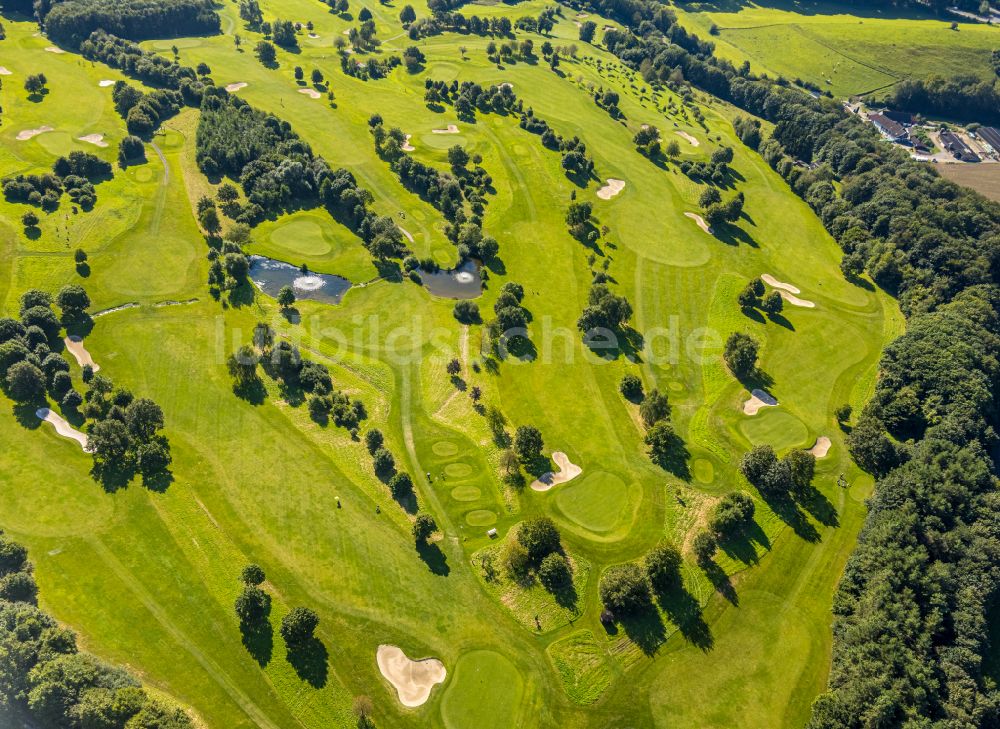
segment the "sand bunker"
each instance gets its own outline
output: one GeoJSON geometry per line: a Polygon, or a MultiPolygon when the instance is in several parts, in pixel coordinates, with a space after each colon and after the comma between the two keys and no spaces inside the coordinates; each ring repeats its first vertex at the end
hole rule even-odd
{"type": "Polygon", "coordinates": [[[51,127],[43,124],[43,126],[35,129],[24,130],[18,133],[16,137],[17,141],[24,141],[29,140],[38,135],[55,130],[51,127]]]}
{"type": "Polygon", "coordinates": [[[805,308],[815,308],[815,303],[811,301],[800,298],[786,291],[781,290],[779,293],[785,301],[792,305],[805,308]]]}
{"type": "Polygon", "coordinates": [[[96,312],[92,316],[92,318],[97,318],[101,316],[132,308],[136,308],[140,305],[136,302],[131,302],[120,305],[96,312]]]}
{"type": "Polygon", "coordinates": [[[318,39],[320,36],[318,34],[314,33],[309,33],[308,36],[311,39],[318,39]]]}
{"type": "Polygon", "coordinates": [[[48,408],[41,408],[36,411],[36,416],[42,420],[51,423],[55,428],[57,433],[61,436],[77,441],[85,452],[88,452],[88,440],[86,435],[75,429],[62,417],[48,408]]]}
{"type": "Polygon", "coordinates": [[[556,452],[552,453],[552,458],[560,470],[558,473],[549,472],[543,475],[531,484],[531,488],[536,491],[546,491],[557,485],[570,481],[582,472],[582,468],[572,463],[564,452],[556,452]]]}
{"type": "Polygon", "coordinates": [[[401,148],[402,150],[407,152],[414,151],[415,147],[409,143],[412,135],[406,134],[404,140],[404,142],[401,148]]]}
{"type": "Polygon", "coordinates": [[[508,88],[513,89],[514,87],[513,83],[508,82],[504,82],[498,85],[498,87],[502,89],[503,88],[508,88]]]}
{"type": "Polygon", "coordinates": [[[442,129],[432,129],[432,132],[436,134],[455,134],[459,133],[459,128],[453,124],[449,124],[446,128],[442,129]]]}
{"type": "Polygon", "coordinates": [[[236,83],[231,83],[225,86],[225,90],[230,93],[234,93],[248,86],[247,82],[234,82],[236,83]]]}
{"type": "Polygon", "coordinates": [[[775,288],[787,291],[793,294],[797,294],[801,293],[800,289],[791,284],[779,281],[769,274],[764,273],[760,275],[761,280],[766,284],[775,288]]]}
{"type": "Polygon", "coordinates": [[[693,146],[697,147],[700,146],[700,142],[693,136],[686,132],[682,131],[676,131],[675,133],[683,138],[687,141],[693,146]]]}
{"type": "Polygon", "coordinates": [[[712,234],[712,230],[703,218],[703,217],[698,214],[690,212],[685,212],[684,215],[695,221],[697,224],[705,233],[712,234]]]}
{"type": "Polygon", "coordinates": [[[68,351],[73,355],[80,367],[88,365],[91,366],[94,372],[98,372],[100,368],[94,361],[91,355],[83,344],[82,338],[73,334],[64,339],[64,343],[68,351]]]}
{"type": "Polygon", "coordinates": [[[109,147],[108,143],[104,141],[103,135],[99,134],[91,134],[76,138],[79,140],[103,148],[109,147]]]}
{"type": "Polygon", "coordinates": [[[307,95],[313,99],[317,99],[321,98],[321,93],[313,89],[307,89],[300,89],[297,91],[301,94],[307,95]]]}
{"type": "Polygon", "coordinates": [[[399,647],[385,644],[378,646],[376,658],[379,670],[397,691],[400,702],[407,707],[417,707],[426,702],[434,685],[441,683],[445,680],[447,673],[443,663],[437,659],[431,658],[416,661],[409,659],[399,647]]]}
{"type": "Polygon", "coordinates": [[[8,69],[6,67],[0,66],[0,75],[12,75],[12,72],[8,69]]]}
{"type": "Polygon", "coordinates": [[[99,87],[104,88],[112,86],[116,83],[114,80],[109,79],[105,79],[98,82],[99,87]]]}
{"type": "Polygon", "coordinates": [[[401,226],[397,226],[402,234],[412,243],[415,241],[413,235],[401,226]]]}
{"type": "Polygon", "coordinates": [[[828,453],[831,446],[831,441],[829,437],[824,436],[820,436],[812,448],[808,449],[808,452],[818,459],[825,457],[828,453]]]}
{"type": "Polygon", "coordinates": [[[770,394],[765,391],[758,389],[751,390],[751,398],[744,403],[743,408],[744,414],[752,416],[757,414],[760,409],[764,407],[773,407],[778,405],[778,401],[770,394]]]}
{"type": "Polygon", "coordinates": [[[607,184],[603,186],[596,191],[597,196],[601,199],[606,200],[613,198],[623,190],[625,186],[625,181],[611,178],[606,180],[607,184]]]}
{"type": "Polygon", "coordinates": [[[47,52],[58,54],[63,54],[66,52],[62,49],[54,46],[50,46],[43,49],[47,52]]]}

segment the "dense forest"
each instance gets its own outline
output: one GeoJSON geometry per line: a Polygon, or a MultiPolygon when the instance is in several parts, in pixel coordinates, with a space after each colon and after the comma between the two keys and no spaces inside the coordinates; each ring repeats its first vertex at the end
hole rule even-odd
{"type": "Polygon", "coordinates": [[[35,4],[49,38],[67,47],[76,48],[96,30],[101,29],[111,34],[132,40],[219,33],[220,20],[210,0],[64,0],[53,4],[46,14],[42,3],[35,4]]]}
{"type": "Polygon", "coordinates": [[[892,108],[921,114],[989,125],[1000,124],[1000,86],[997,79],[985,80],[972,76],[961,76],[953,78],[934,76],[928,79],[907,79],[895,84],[885,98],[885,103],[892,108]]]}
{"type": "Polygon", "coordinates": [[[880,141],[873,129],[826,99],[814,99],[713,57],[710,46],[678,32],[668,10],[648,0],[598,0],[585,6],[624,22],[634,33],[608,32],[606,46],[651,83],[664,82],[679,70],[688,81],[775,125],[773,137],[760,143],[757,125],[743,121],[741,137],[759,147],[762,155],[812,207],[845,252],[843,269],[849,278],[866,269],[878,285],[897,296],[909,329],[884,352],[876,393],[849,435],[849,446],[858,463],[879,477],[866,521],[834,602],[834,657],[828,691],[815,701],[811,729],[912,726],[929,727],[987,727],[1000,725],[1000,697],[994,679],[984,674],[983,659],[990,650],[986,618],[1000,586],[1000,528],[992,452],[996,446],[1000,292],[1000,206],[939,177],[933,168],[880,141]]]}
{"type": "Polygon", "coordinates": [[[100,727],[106,729],[190,729],[194,724],[181,709],[169,706],[149,695],[137,679],[124,669],[108,665],[90,654],[79,651],[74,634],[37,607],[37,589],[26,550],[0,532],[0,726],[74,727],[100,727]]]}

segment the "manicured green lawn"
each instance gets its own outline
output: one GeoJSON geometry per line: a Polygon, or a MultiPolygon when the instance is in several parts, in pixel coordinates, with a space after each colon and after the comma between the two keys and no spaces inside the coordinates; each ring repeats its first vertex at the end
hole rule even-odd
{"type": "MultiPolygon", "coordinates": [[[[373,149],[367,121],[374,112],[412,136],[415,159],[444,169],[451,143],[481,155],[494,184],[483,227],[500,242],[502,260],[479,303],[487,319],[502,281],[522,283],[538,359],[504,361],[495,375],[481,367],[482,326],[459,326],[448,302],[411,283],[382,281],[352,290],[338,307],[300,301],[300,324],[291,323],[262,295],[243,307],[224,307],[208,295],[206,248],[191,211],[197,198],[214,190],[193,163],[197,112],[189,109],[167,122],[144,163],[98,186],[95,210],[74,215],[66,204],[43,220],[38,240],[26,239],[18,219],[26,208],[0,201],[0,309],[10,315],[24,289],[83,282],[99,310],[134,302],[140,306],[99,317],[85,344],[109,377],[164,406],[175,480],[162,494],[132,485],[107,494],[88,477],[90,460],[73,444],[0,404],[0,526],[30,547],[45,607],[80,633],[88,649],[141,671],[144,679],[197,711],[207,726],[350,727],[353,696],[372,696],[378,726],[797,726],[827,678],[831,595],[862,520],[866,488],[848,458],[832,412],[845,401],[860,406],[872,387],[878,352],[901,324],[893,302],[880,293],[846,283],[839,272],[840,252],[813,214],[732,132],[733,109],[698,93],[708,128],[665,108],[673,93],[656,98],[599,47],[583,45],[569,16],[556,25],[554,45],[578,44],[579,60],[565,59],[558,76],[541,63],[497,67],[485,60],[486,37],[445,35],[422,40],[426,69],[365,83],[342,75],[332,41],[353,24],[312,0],[265,2],[265,16],[314,21],[318,40],[301,36],[301,53],[280,52],[278,69],[265,69],[249,50],[259,37],[243,27],[232,4],[222,7],[224,36],[146,43],[166,56],[176,42],[183,64],[209,63],[217,83],[247,82],[238,95],[286,120],[331,166],[346,166],[375,197],[374,207],[413,234],[413,251],[450,266],[456,258],[439,212],[403,187],[373,149]],[[409,516],[374,475],[366,449],[342,428],[319,426],[272,387],[259,406],[234,396],[224,361],[262,318],[331,368],[335,386],[362,400],[400,467],[414,476],[419,507],[434,514],[443,537],[421,556],[413,547],[409,516]],[[738,606],[723,598],[687,552],[716,498],[741,485],[737,460],[752,443],[809,447],[818,435],[830,435],[835,447],[818,465],[817,484],[839,523],[797,532],[758,499],[756,546],[719,555],[719,567],[733,581],[738,606]],[[578,608],[566,614],[540,586],[513,608],[483,582],[474,556],[525,517],[545,514],[553,517],[580,569],[578,608]],[[641,557],[664,537],[685,549],[684,581],[693,603],[661,605],[663,643],[645,655],[623,628],[610,635],[599,621],[598,578],[607,566],[641,557]],[[561,134],[583,138],[602,178],[623,178],[626,188],[608,202],[565,178],[558,157],[509,117],[483,114],[469,124],[422,102],[425,78],[514,84],[515,92],[561,134]],[[705,160],[720,145],[732,145],[746,206],[738,237],[722,241],[704,233],[682,213],[696,210],[701,185],[636,154],[631,139],[643,122],[694,135],[699,147],[681,140],[684,159],[705,160]],[[635,358],[600,359],[584,348],[575,326],[592,281],[587,249],[567,234],[564,216],[572,195],[590,201],[611,242],[597,257],[635,308],[634,326],[646,339],[635,358]],[[479,386],[514,426],[530,422],[543,432],[546,456],[560,449],[584,469],[580,477],[545,493],[506,489],[499,479],[499,448],[466,392],[455,388],[443,367],[454,356],[466,387],[479,386]],[[690,454],[690,478],[669,474],[648,461],[635,408],[617,392],[625,372],[670,395],[674,423],[690,454]],[[404,709],[375,666],[375,650],[383,642],[444,661],[449,677],[422,708],[404,709]],[[250,560],[263,565],[274,600],[272,654],[256,658],[243,647],[233,607],[241,567],[250,560]],[[749,418],[740,410],[749,393],[721,364],[722,341],[737,329],[758,338],[780,408],[749,418]],[[318,610],[327,673],[302,677],[288,661],[275,628],[286,611],[301,604],[318,610]],[[786,309],[784,321],[753,320],[740,313],[735,298],[747,280],[764,272],[797,285],[816,309],[786,309]],[[335,106],[297,94],[293,66],[322,69],[336,93],[335,106]],[[595,105],[587,90],[591,83],[620,91],[624,124],[595,105]],[[701,611],[710,639],[693,633],[680,608],[701,611]],[[81,280],[71,260],[77,246],[90,253],[90,274],[81,280]],[[539,636],[532,617],[559,613],[539,636]],[[847,495],[834,485],[843,471],[854,484],[847,495]],[[431,133],[454,122],[459,135],[431,133]]],[[[0,92],[0,175],[48,169],[57,153],[78,147],[112,160],[125,128],[98,81],[120,75],[70,54],[51,55],[31,24],[5,22],[4,63],[14,71],[0,92]],[[52,92],[39,105],[25,101],[19,75],[41,70],[52,92]],[[74,140],[88,132],[103,133],[112,146],[102,150],[74,140]],[[44,124],[57,131],[17,142],[17,132],[44,124]]],[[[362,283],[377,275],[358,239],[320,210],[304,210],[258,225],[250,250],[362,283]]],[[[399,7],[370,3],[386,55],[410,45],[397,18],[399,7]]],[[[546,3],[533,0],[517,5],[469,6],[470,14],[537,15],[546,3]]]]}

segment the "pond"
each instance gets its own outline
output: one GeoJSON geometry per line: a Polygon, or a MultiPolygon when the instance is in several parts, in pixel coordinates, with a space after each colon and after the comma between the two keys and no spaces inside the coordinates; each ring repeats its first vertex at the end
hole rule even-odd
{"type": "Polygon", "coordinates": [[[480,264],[474,260],[468,260],[456,268],[449,270],[441,270],[431,273],[421,270],[419,274],[423,285],[435,296],[452,299],[471,299],[479,297],[482,293],[482,278],[480,272],[480,264]]]}
{"type": "Polygon", "coordinates": [[[304,273],[298,267],[282,261],[256,255],[250,257],[250,266],[249,277],[263,293],[276,298],[281,288],[285,286],[291,286],[297,299],[318,301],[325,303],[338,304],[352,285],[350,281],[340,276],[308,272],[304,273]]]}

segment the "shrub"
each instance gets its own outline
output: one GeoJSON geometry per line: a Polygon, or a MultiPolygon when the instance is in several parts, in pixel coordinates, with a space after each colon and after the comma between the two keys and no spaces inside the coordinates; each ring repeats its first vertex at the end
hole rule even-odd
{"type": "Polygon", "coordinates": [[[630,563],[613,566],[607,569],[601,579],[599,590],[601,599],[606,608],[618,615],[627,615],[634,614],[648,607],[651,603],[651,595],[647,578],[637,564],[630,563]]]}
{"type": "Polygon", "coordinates": [[[647,576],[651,584],[656,590],[661,592],[671,588],[680,583],[680,577],[681,555],[674,545],[664,542],[654,547],[646,556],[644,563],[647,576]]]}
{"type": "Polygon", "coordinates": [[[532,563],[537,565],[548,555],[561,550],[560,534],[553,521],[548,517],[543,516],[529,519],[523,522],[517,531],[517,539],[526,550],[532,563]]]}
{"type": "Polygon", "coordinates": [[[643,385],[641,379],[637,376],[633,374],[626,374],[622,379],[619,388],[622,395],[627,399],[634,402],[640,400],[643,396],[643,385]]]}
{"type": "Polygon", "coordinates": [[[315,630],[319,623],[319,617],[313,610],[303,607],[295,607],[282,620],[280,630],[281,636],[289,646],[296,646],[307,642],[313,638],[315,630]]]}
{"type": "Polygon", "coordinates": [[[565,557],[556,551],[547,555],[542,561],[539,567],[538,574],[539,580],[544,587],[551,592],[555,592],[572,583],[572,575],[569,564],[565,557]]]}

